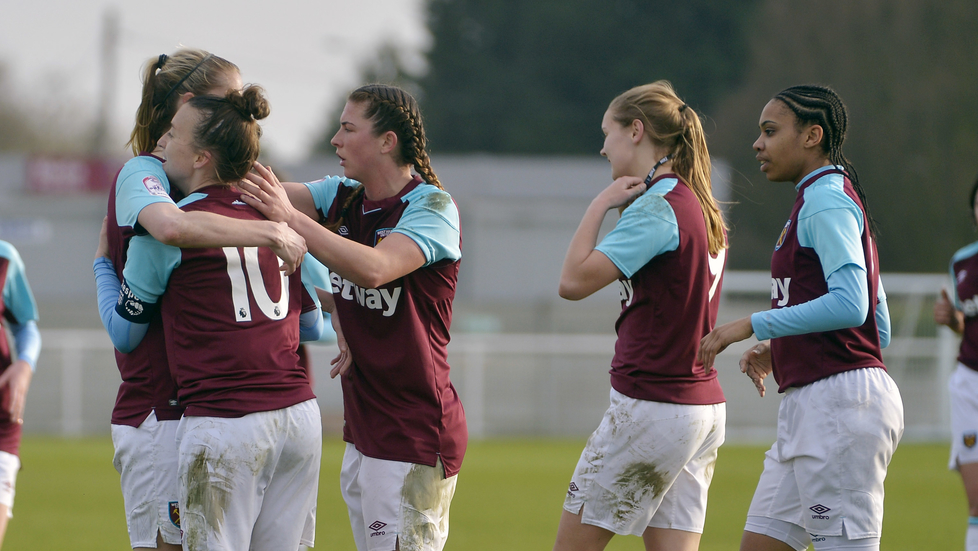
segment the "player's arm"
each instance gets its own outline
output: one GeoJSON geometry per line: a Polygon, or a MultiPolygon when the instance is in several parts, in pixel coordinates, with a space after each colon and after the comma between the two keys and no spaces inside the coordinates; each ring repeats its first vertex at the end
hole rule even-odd
{"type": "Polygon", "coordinates": [[[375,288],[408,274],[429,263],[421,247],[414,239],[402,233],[392,233],[374,248],[354,242],[331,232],[302,212],[293,207],[284,188],[275,175],[256,162],[257,177],[254,173],[249,176],[250,185],[242,183],[242,187],[251,195],[242,198],[270,219],[286,222],[305,239],[311,253],[332,271],[362,287],[375,288]]]}
{"type": "Polygon", "coordinates": [[[269,247],[286,263],[283,267],[287,273],[292,273],[299,264],[306,249],[303,239],[285,224],[268,221],[241,220],[208,212],[196,211],[184,212],[172,202],[156,202],[143,207],[138,214],[138,222],[147,232],[163,244],[179,247],[269,247]]]}
{"type": "Polygon", "coordinates": [[[41,349],[41,337],[36,322],[38,315],[36,304],[26,276],[26,269],[16,249],[6,244],[9,248],[4,252],[9,261],[3,288],[3,299],[7,310],[5,314],[16,348],[15,359],[0,376],[0,388],[8,387],[10,398],[7,411],[15,422],[22,423],[26,398],[41,349]]]}
{"type": "Polygon", "coordinates": [[[112,261],[103,255],[95,259],[93,267],[96,281],[99,315],[113,345],[121,353],[131,353],[145,337],[152,317],[159,308],[144,308],[145,317],[124,317],[117,309],[117,305],[122,306],[131,298],[132,292],[118,280],[112,261]]]}
{"type": "Polygon", "coordinates": [[[877,302],[875,312],[876,323],[880,340],[880,344],[881,348],[886,348],[890,342],[890,320],[885,292],[883,287],[881,275],[878,283],[877,302]]]}

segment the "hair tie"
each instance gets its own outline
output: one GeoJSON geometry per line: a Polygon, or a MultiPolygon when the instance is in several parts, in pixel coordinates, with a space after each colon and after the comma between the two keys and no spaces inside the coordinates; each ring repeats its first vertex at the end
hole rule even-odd
{"type": "Polygon", "coordinates": [[[168,59],[168,55],[164,53],[165,54],[160,54],[156,66],[157,69],[162,69],[162,68],[167,60],[168,59]]]}
{"type": "Polygon", "coordinates": [[[213,56],[213,54],[208,54],[199,62],[170,89],[159,103],[159,105],[165,104],[169,96],[187,80],[199,67],[213,56]]]}
{"type": "Polygon", "coordinates": [[[688,104],[684,103],[679,107],[679,112],[682,113],[687,107],[687,105],[688,104]]]}

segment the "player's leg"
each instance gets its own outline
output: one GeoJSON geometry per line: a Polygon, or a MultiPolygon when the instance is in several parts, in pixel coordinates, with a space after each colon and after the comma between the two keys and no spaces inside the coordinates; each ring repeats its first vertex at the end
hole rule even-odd
{"type": "Polygon", "coordinates": [[[114,448],[113,463],[119,474],[131,547],[135,549],[162,549],[173,551],[180,549],[181,537],[179,523],[175,436],[177,421],[158,421],[152,412],[138,428],[125,425],[112,425],[111,431],[114,448]]]}
{"type": "Polygon", "coordinates": [[[554,546],[554,551],[601,551],[606,547],[614,535],[614,533],[603,528],[581,522],[582,516],[580,510],[577,514],[569,512],[565,509],[562,513],[554,546]]]}
{"type": "Polygon", "coordinates": [[[315,518],[322,447],[321,413],[315,398],[287,408],[268,413],[274,428],[278,428],[281,442],[276,459],[270,456],[269,461],[275,461],[274,469],[264,491],[260,511],[252,533],[250,551],[278,551],[284,549],[298,549],[300,545],[315,546],[315,518]]]}
{"type": "Polygon", "coordinates": [[[685,406],[689,420],[688,425],[694,429],[689,433],[689,440],[700,444],[679,473],[672,485],[664,494],[643,535],[646,551],[694,551],[698,549],[705,523],[709,488],[714,474],[719,448],[725,440],[726,407],[724,403],[712,405],[685,406]],[[704,426],[709,430],[700,430],[704,426]]]}
{"type": "Polygon", "coordinates": [[[411,464],[399,488],[399,525],[397,549],[408,549],[422,551],[442,551],[448,538],[450,505],[454,495],[458,476],[446,477],[443,464],[439,458],[434,466],[411,464]]]}
{"type": "Polygon", "coordinates": [[[363,511],[362,490],[360,483],[360,472],[364,456],[357,451],[353,444],[346,443],[341,472],[340,480],[341,494],[347,506],[352,531],[357,551],[367,551],[367,532],[366,523],[363,511]]]}
{"type": "Polygon", "coordinates": [[[951,433],[952,439],[949,469],[958,470],[968,499],[969,521],[966,532],[966,551],[978,551],[978,373],[959,363],[949,380],[949,394],[951,406],[951,433]]]}
{"type": "Polygon", "coordinates": [[[272,469],[268,460],[273,450],[263,417],[259,414],[250,414],[240,418],[183,417],[178,428],[179,486],[184,549],[191,551],[244,550],[249,548],[253,529],[260,510],[263,488],[270,478],[272,469]]]}

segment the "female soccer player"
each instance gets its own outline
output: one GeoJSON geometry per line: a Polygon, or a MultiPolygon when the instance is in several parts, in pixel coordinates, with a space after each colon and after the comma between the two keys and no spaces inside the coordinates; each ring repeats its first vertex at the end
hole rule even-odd
{"type": "MultiPolygon", "coordinates": [[[[196,550],[237,549],[266,550],[291,549],[313,544],[321,444],[320,413],[304,371],[298,366],[297,348],[300,335],[300,313],[320,329],[310,338],[318,338],[323,322],[317,304],[305,299],[299,275],[285,276],[271,250],[263,247],[178,249],[142,235],[132,239],[116,314],[138,329],[159,309],[163,324],[168,360],[177,383],[180,403],[187,408],[177,430],[179,488],[184,549],[196,550]]],[[[238,200],[240,193],[229,185],[241,179],[258,157],[259,121],[270,112],[259,87],[248,86],[243,92],[231,91],[224,97],[196,96],[178,110],[167,133],[161,139],[167,176],[186,197],[179,205],[187,211],[206,211],[244,220],[260,220],[262,215],[238,200]]],[[[114,316],[110,334],[119,320],[114,316]]]]}
{"type": "MultiPolygon", "coordinates": [[[[951,427],[952,441],[949,468],[959,472],[967,495],[969,508],[969,524],[966,535],[966,551],[978,551],[978,445],[978,351],[978,280],[974,277],[978,272],[978,241],[962,248],[953,255],[950,264],[950,271],[954,286],[950,297],[944,289],[934,308],[934,321],[949,327],[963,337],[961,341],[957,367],[949,382],[949,393],[951,401],[951,427]]],[[[973,221],[978,225],[978,180],[970,192],[970,203],[973,221]]]]}
{"type": "Polygon", "coordinates": [[[285,221],[306,239],[310,252],[329,268],[333,295],[353,365],[337,364],[330,375],[342,374],[345,416],[344,439],[348,442],[340,480],[358,550],[441,549],[447,537],[449,508],[468,438],[462,405],[449,377],[447,345],[461,249],[458,212],[450,195],[444,191],[430,166],[421,114],[413,97],[395,86],[367,85],[352,92],[341,115],[340,128],[332,140],[347,178],[331,177],[303,185],[293,184],[286,192],[272,172],[257,164],[258,175],[248,176],[255,184],[242,186],[256,197],[243,197],[272,220],[285,221]]]}
{"type": "MultiPolygon", "coordinates": [[[[108,243],[107,254],[121,279],[129,240],[136,233],[148,233],[163,243],[180,246],[272,246],[291,269],[305,250],[301,238],[282,224],[265,221],[243,221],[205,212],[186,212],[179,209],[170,197],[170,186],[156,144],[166,131],[180,104],[192,95],[217,94],[242,87],[238,67],[225,59],[197,49],[183,49],[170,56],[164,54],[147,62],[140,104],[130,142],[135,156],[122,169],[109,196],[107,221],[108,243]]],[[[176,480],[176,451],[173,444],[177,421],[183,412],[167,364],[162,329],[158,319],[150,322],[149,331],[138,347],[134,342],[120,343],[116,358],[122,379],[111,421],[115,450],[114,465],[120,473],[130,540],[133,548],[179,549],[180,535],[176,480]]],[[[109,314],[114,303],[108,302],[103,315],[109,314]]]]}
{"type": "Polygon", "coordinates": [[[772,255],[772,309],[720,326],[702,340],[698,357],[711,369],[716,355],[730,344],[755,335],[763,341],[746,351],[739,364],[763,397],[765,376],[773,371],[784,397],[779,409],[777,441],[766,454],[764,469],[751,504],[740,549],[745,550],[802,550],[813,544],[816,549],[879,549],[883,511],[883,483],[889,461],[903,433],[903,405],[898,389],[886,372],[880,350],[888,344],[889,318],[878,270],[873,224],[856,172],[841,151],[847,128],[847,109],[839,96],[828,87],[809,85],[788,87],[766,104],[760,116],[760,135],[753,146],[768,180],[793,183],[799,193],[772,255]]]}
{"type": "Polygon", "coordinates": [[[20,468],[19,449],[26,397],[41,348],[41,339],[36,323],[38,312],[26,275],[24,264],[16,249],[10,243],[0,241],[0,330],[0,546],[3,541],[8,521],[12,514],[16,476],[20,468]],[[16,354],[12,354],[4,329],[9,329],[16,344],[16,354]]]}
{"type": "Polygon", "coordinates": [[[554,550],[602,550],[615,534],[641,536],[647,549],[697,550],[705,519],[707,495],[717,455],[725,433],[725,400],[715,373],[707,373],[695,358],[698,340],[713,328],[717,314],[726,244],[724,222],[712,196],[709,155],[698,115],[677,96],[668,81],[659,81],[627,90],[612,101],[600,124],[606,139],[600,153],[610,160],[613,182],[591,202],[571,242],[562,269],[559,292],[564,299],[579,300],[618,280],[623,305],[616,327],[618,335],[611,372],[611,404],[582,453],[569,485],[554,550]],[[597,244],[598,230],[609,209],[623,209],[615,228],[597,244]]]}

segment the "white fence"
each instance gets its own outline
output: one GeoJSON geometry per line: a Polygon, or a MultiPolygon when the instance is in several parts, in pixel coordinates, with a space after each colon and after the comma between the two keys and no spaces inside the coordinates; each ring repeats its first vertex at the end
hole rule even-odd
{"type": "MultiPolygon", "coordinates": [[[[593,430],[607,405],[609,384],[608,371],[615,338],[613,334],[468,334],[455,334],[449,349],[454,381],[465,407],[472,437],[511,435],[583,436],[593,430]]],[[[946,437],[948,412],[946,383],[957,354],[957,339],[949,329],[935,327],[931,317],[931,306],[947,276],[923,274],[885,274],[883,278],[893,321],[891,345],[884,351],[885,362],[904,395],[908,440],[938,440],[946,437]]],[[[106,434],[119,380],[108,337],[100,330],[45,330],[42,357],[31,388],[25,419],[25,432],[70,435],[106,434]]],[[[767,441],[773,438],[779,397],[770,381],[768,397],[760,399],[747,378],[740,373],[736,363],[743,351],[753,343],[752,339],[732,347],[719,356],[717,366],[728,403],[728,436],[733,441],[767,441]]],[[[769,306],[770,275],[762,272],[730,272],[725,279],[720,312],[722,323],[769,306]]],[[[328,379],[329,359],[336,355],[335,347],[314,345],[310,348],[325,431],[337,433],[342,425],[342,400],[338,381],[328,379]]]]}

